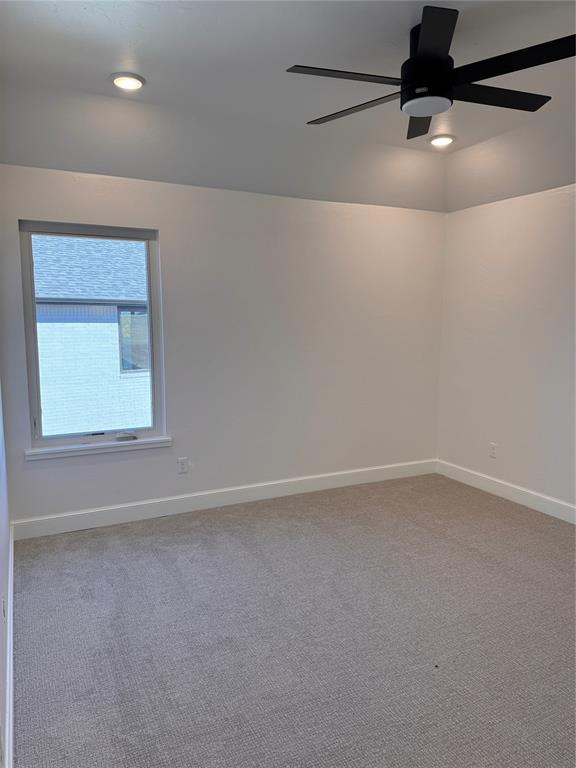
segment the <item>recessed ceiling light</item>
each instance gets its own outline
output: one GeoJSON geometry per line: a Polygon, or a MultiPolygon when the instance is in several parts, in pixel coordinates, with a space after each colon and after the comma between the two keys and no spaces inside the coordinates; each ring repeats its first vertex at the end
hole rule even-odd
{"type": "Polygon", "coordinates": [[[439,147],[445,147],[450,145],[454,141],[453,137],[446,135],[438,135],[430,139],[430,143],[434,146],[439,147]]]}
{"type": "Polygon", "coordinates": [[[116,86],[122,90],[129,91],[135,91],[140,89],[145,83],[145,79],[138,75],[131,73],[116,73],[112,75],[112,80],[115,86],[116,86]]]}

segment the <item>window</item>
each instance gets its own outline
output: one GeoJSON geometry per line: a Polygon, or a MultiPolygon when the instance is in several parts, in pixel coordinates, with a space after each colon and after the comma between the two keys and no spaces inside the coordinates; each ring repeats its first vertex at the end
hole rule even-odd
{"type": "Polygon", "coordinates": [[[36,445],[55,445],[135,439],[164,433],[162,394],[159,315],[156,310],[158,291],[156,235],[149,231],[26,222],[21,222],[21,231],[25,287],[30,396],[33,438],[36,445]]]}

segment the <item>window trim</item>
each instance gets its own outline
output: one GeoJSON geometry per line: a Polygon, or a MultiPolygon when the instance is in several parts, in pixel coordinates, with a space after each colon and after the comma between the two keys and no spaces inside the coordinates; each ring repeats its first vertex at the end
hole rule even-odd
{"type": "Polygon", "coordinates": [[[158,233],[154,230],[95,225],[87,225],[21,220],[19,224],[22,266],[25,330],[31,439],[30,448],[25,451],[26,459],[32,459],[92,452],[135,448],[152,447],[171,444],[166,429],[163,344],[158,233]],[[146,241],[147,267],[152,415],[152,427],[138,429],[110,430],[95,434],[74,434],[45,437],[41,435],[38,345],[32,245],[32,234],[48,234],[134,240],[146,241]]]}

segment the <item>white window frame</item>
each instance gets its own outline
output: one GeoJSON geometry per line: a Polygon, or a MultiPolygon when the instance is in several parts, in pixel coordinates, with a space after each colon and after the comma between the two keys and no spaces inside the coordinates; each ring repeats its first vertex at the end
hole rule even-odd
{"type": "Polygon", "coordinates": [[[26,348],[28,379],[31,437],[30,448],[25,451],[25,459],[32,460],[97,452],[120,451],[158,447],[171,444],[171,438],[166,432],[163,345],[158,234],[155,230],[21,220],[19,224],[23,282],[26,348]],[[45,437],[41,433],[41,415],[38,351],[32,241],[32,234],[45,234],[135,240],[146,241],[147,262],[150,362],[152,405],[152,427],[122,431],[110,430],[97,434],[79,434],[45,437]]]}

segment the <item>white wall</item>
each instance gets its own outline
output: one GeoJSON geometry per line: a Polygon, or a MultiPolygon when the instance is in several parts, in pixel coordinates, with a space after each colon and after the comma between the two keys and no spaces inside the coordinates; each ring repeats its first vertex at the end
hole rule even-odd
{"type": "Polygon", "coordinates": [[[439,457],[444,460],[568,502],[574,500],[574,397],[574,187],[566,187],[461,210],[447,215],[447,245],[443,311],[439,421],[439,457]],[[488,443],[497,442],[497,458],[489,458],[488,443]]]}
{"type": "MultiPolygon", "coordinates": [[[[2,413],[2,394],[0,390],[0,599],[5,601],[7,613],[9,608],[8,599],[10,541],[8,515],[8,498],[5,467],[5,455],[2,413]]],[[[8,624],[3,618],[0,609],[0,733],[1,749],[7,750],[8,746],[7,721],[7,705],[8,669],[9,662],[8,655],[8,624]]],[[[6,751],[3,757],[6,764],[6,751]]],[[[0,751],[0,763],[2,763],[2,757],[0,751]]]]}
{"type": "Polygon", "coordinates": [[[443,214],[395,208],[312,201],[6,165],[1,169],[0,232],[0,362],[5,372],[5,409],[12,516],[19,519],[240,484],[430,458],[436,455],[436,412],[444,218],[443,214]],[[159,229],[165,330],[167,421],[175,442],[171,448],[25,462],[23,452],[30,443],[18,230],[18,218],[159,229]],[[176,474],[178,456],[189,456],[195,466],[189,475],[176,474]]]}
{"type": "Polygon", "coordinates": [[[444,214],[384,207],[310,201],[50,170],[0,166],[0,327],[0,363],[3,367],[9,479],[13,518],[23,519],[252,483],[434,458],[458,465],[571,503],[574,495],[574,260],[573,187],[557,189],[444,214]],[[25,462],[23,452],[30,443],[17,218],[156,228],[160,231],[166,353],[167,418],[174,446],[136,452],[25,462]],[[177,475],[175,460],[187,455],[195,465],[189,475],[177,475]],[[488,457],[488,443],[498,443],[496,460],[488,457]]]}

